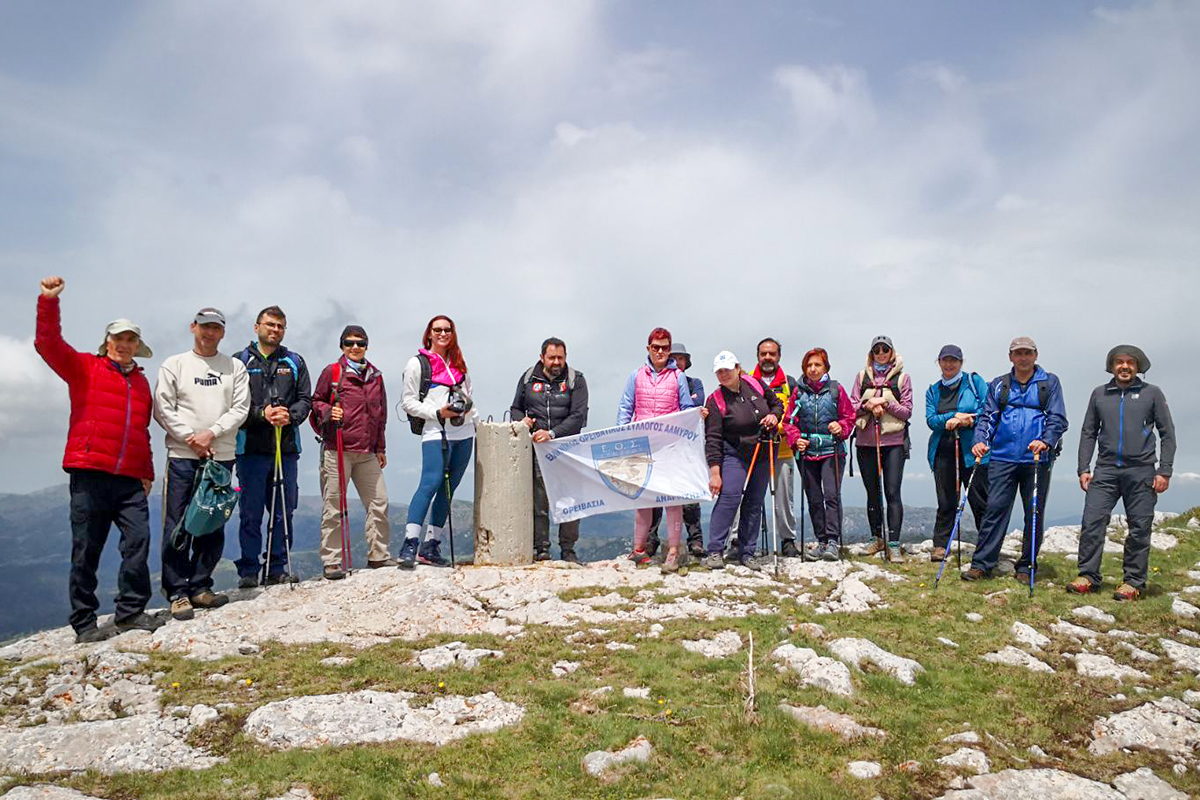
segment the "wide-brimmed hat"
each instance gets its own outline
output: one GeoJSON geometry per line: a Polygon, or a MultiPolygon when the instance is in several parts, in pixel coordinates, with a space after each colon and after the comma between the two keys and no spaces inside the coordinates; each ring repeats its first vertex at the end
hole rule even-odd
{"type": "Polygon", "coordinates": [[[106,355],[108,338],[124,332],[132,332],[139,338],[140,346],[133,356],[137,358],[152,358],[152,350],[142,339],[140,327],[128,319],[122,318],[110,322],[106,328],[104,338],[97,351],[97,355],[106,355]]]}
{"type": "Polygon", "coordinates": [[[680,342],[673,342],[670,351],[670,355],[675,356],[681,355],[687,357],[690,363],[691,359],[691,356],[686,346],[680,342]]]}
{"type": "Polygon", "coordinates": [[[1137,372],[1143,374],[1149,371],[1151,363],[1145,353],[1139,348],[1133,345],[1124,344],[1116,346],[1109,351],[1106,360],[1106,369],[1109,373],[1113,373],[1114,369],[1114,362],[1117,356],[1121,354],[1131,356],[1137,361],[1137,372]]]}

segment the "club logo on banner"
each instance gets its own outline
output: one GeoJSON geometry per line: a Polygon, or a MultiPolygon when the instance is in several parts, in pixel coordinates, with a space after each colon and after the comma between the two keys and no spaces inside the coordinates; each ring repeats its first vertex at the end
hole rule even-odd
{"type": "Polygon", "coordinates": [[[678,505],[708,499],[708,469],[704,454],[703,418],[698,407],[651,419],[535,444],[535,452],[546,487],[552,519],[558,524],[596,514],[629,509],[678,505]]]}

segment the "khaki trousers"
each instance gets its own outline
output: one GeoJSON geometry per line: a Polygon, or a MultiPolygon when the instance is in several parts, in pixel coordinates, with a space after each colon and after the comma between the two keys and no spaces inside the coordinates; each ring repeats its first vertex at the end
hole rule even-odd
{"type": "MultiPolygon", "coordinates": [[[[377,456],[372,453],[343,452],[343,462],[348,485],[352,482],[366,512],[365,533],[369,561],[381,561],[389,557],[389,544],[390,530],[388,518],[389,504],[384,475],[377,456]]],[[[323,566],[341,565],[341,541],[339,517],[340,502],[336,450],[326,449],[323,454],[321,477],[323,504],[320,556],[323,566]]]]}

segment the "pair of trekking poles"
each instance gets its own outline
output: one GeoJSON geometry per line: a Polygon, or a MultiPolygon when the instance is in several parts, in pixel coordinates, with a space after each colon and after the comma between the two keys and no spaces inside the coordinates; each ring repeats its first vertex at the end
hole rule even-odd
{"type": "MultiPolygon", "coordinates": [[[[281,518],[286,557],[286,569],[294,571],[290,553],[291,538],[289,529],[286,490],[283,472],[282,445],[282,428],[274,425],[275,445],[271,495],[268,516],[268,534],[266,562],[263,568],[262,585],[266,586],[270,575],[271,560],[276,524],[275,511],[277,498],[281,504],[281,518]]],[[[288,579],[289,586],[294,589],[295,581],[288,579]]]]}

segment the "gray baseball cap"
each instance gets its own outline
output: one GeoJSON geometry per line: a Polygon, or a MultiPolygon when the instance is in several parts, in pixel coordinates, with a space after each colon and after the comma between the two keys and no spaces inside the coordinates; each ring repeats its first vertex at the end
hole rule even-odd
{"type": "Polygon", "coordinates": [[[1031,337],[1025,336],[1020,336],[1013,339],[1010,344],[1009,352],[1011,353],[1016,350],[1021,349],[1027,349],[1038,353],[1037,345],[1031,337]]]}
{"type": "Polygon", "coordinates": [[[879,344],[885,344],[889,350],[894,350],[894,346],[890,337],[882,335],[875,337],[872,341],[869,349],[872,350],[879,344]]]}
{"type": "Polygon", "coordinates": [[[224,314],[218,309],[211,307],[206,307],[199,310],[194,319],[194,323],[199,325],[208,324],[219,324],[223,329],[226,325],[226,320],[224,314]]]}
{"type": "Polygon", "coordinates": [[[141,344],[133,357],[140,358],[152,358],[152,350],[142,339],[140,327],[128,319],[122,318],[110,322],[106,328],[104,338],[97,351],[97,355],[106,355],[108,338],[124,332],[133,332],[138,338],[141,344]]]}

